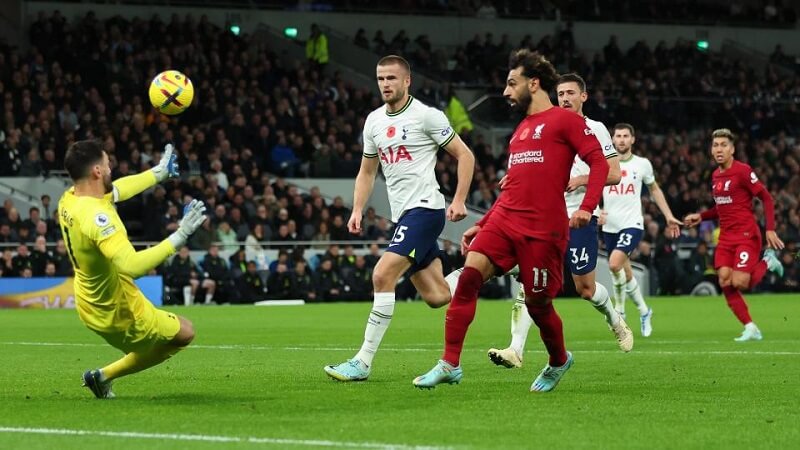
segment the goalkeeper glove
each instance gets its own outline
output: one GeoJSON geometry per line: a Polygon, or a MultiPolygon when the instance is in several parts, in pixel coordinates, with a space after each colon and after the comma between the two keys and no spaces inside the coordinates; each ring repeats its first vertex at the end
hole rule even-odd
{"type": "Polygon", "coordinates": [[[183,217],[179,223],[178,229],[167,238],[176,250],[185,245],[188,239],[203,223],[207,218],[205,215],[206,207],[202,201],[194,199],[184,208],[184,213],[183,217]]]}
{"type": "Polygon", "coordinates": [[[179,173],[177,160],[177,156],[174,152],[174,148],[172,144],[166,144],[164,152],[158,165],[153,168],[152,170],[158,182],[162,182],[170,178],[178,177],[179,173]]]}

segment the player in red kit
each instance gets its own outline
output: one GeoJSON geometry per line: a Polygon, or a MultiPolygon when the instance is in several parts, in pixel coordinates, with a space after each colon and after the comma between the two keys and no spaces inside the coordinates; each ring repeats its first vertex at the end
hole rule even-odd
{"type": "Polygon", "coordinates": [[[701,213],[688,214],[685,221],[687,226],[697,226],[702,220],[718,219],[720,227],[719,243],[715,251],[715,267],[718,272],[719,283],[729,306],[745,328],[742,334],[735,341],[762,340],[761,332],[752,320],[741,291],[750,290],[759,283],[768,270],[783,276],[783,267],[772,249],[781,250],[785,245],[775,232],[773,199],[750,166],[734,159],[734,136],[729,129],[714,130],[711,154],[718,166],[712,176],[712,188],[716,206],[701,213]],[[768,248],[763,259],[759,259],[762,247],[761,233],[754,217],[752,201],[755,196],[763,203],[766,222],[766,239],[768,248]]]}
{"type": "Polygon", "coordinates": [[[521,282],[525,289],[527,310],[536,325],[549,355],[549,361],[531,386],[531,391],[543,392],[552,390],[573,363],[572,354],[566,351],[561,320],[552,305],[552,300],[562,286],[563,263],[570,227],[577,228],[586,225],[599,201],[609,168],[598,141],[581,117],[566,109],[553,107],[548,93],[555,87],[558,76],[552,64],[543,57],[526,49],[512,51],[504,95],[512,107],[526,114],[512,136],[509,146],[507,178],[502,194],[487,214],[462,236],[462,251],[468,255],[446,315],[444,356],[431,371],[414,379],[412,384],[421,388],[432,388],[441,383],[455,384],[461,381],[460,355],[467,330],[474,317],[479,290],[486,280],[519,264],[521,282]],[[564,196],[576,152],[590,166],[590,172],[585,197],[579,209],[568,219],[564,196]]]}

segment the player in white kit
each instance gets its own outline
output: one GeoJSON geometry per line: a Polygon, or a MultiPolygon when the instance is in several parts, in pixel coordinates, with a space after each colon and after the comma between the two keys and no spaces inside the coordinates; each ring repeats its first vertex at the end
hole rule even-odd
{"type": "Polygon", "coordinates": [[[371,193],[379,164],[384,172],[395,231],[388,247],[375,266],[373,274],[374,302],[369,316],[361,349],[354,357],[340,364],[323,368],[330,377],[342,381],[365,381],[370,373],[374,356],[391,321],[395,303],[395,286],[402,275],[407,272],[416,289],[429,306],[437,308],[450,303],[451,293],[443,275],[438,238],[444,227],[445,219],[455,222],[467,217],[465,202],[472,179],[475,162],[473,154],[451,127],[444,113],[426,105],[409,95],[411,72],[408,62],[400,56],[391,55],[383,58],[377,63],[377,81],[385,105],[370,113],[365,122],[363,133],[363,156],[360,170],[355,182],[353,210],[347,226],[353,235],[361,232],[362,211],[371,193]],[[438,150],[441,146],[458,161],[458,183],[452,203],[445,212],[445,197],[440,193],[435,171],[438,150]]]}
{"type": "MultiPolygon", "coordinates": [[[[588,301],[603,315],[616,338],[620,349],[625,352],[631,351],[633,344],[633,334],[621,316],[615,311],[606,288],[595,280],[595,271],[598,252],[598,233],[597,222],[600,210],[595,210],[591,222],[585,226],[577,229],[570,229],[570,236],[566,257],[577,291],[582,298],[588,301]]],[[[620,168],[619,159],[608,130],[601,122],[590,119],[584,115],[582,108],[588,97],[585,81],[579,75],[573,73],[562,75],[559,79],[556,88],[559,106],[568,109],[585,118],[587,128],[598,138],[610,168],[606,184],[611,185],[618,183],[620,179],[620,168]]],[[[521,367],[524,348],[528,332],[533,323],[525,306],[525,293],[521,288],[512,309],[511,329],[512,337],[510,346],[505,349],[489,349],[488,356],[496,364],[511,368],[521,367]]],[[[570,179],[565,196],[568,218],[578,209],[583,201],[590,167],[576,155],[571,171],[570,179]]]]}
{"type": "Polygon", "coordinates": [[[619,184],[605,187],[603,195],[604,209],[607,213],[603,227],[603,237],[609,256],[609,266],[614,284],[615,307],[624,318],[626,296],[630,296],[640,313],[641,333],[644,338],[652,334],[652,309],[647,306],[633,273],[629,259],[630,253],[636,249],[642,237],[644,228],[641,200],[643,184],[647,186],[651,197],[665,217],[667,226],[666,232],[668,237],[675,238],[679,235],[682,222],[674,217],[663,193],[656,181],[651,163],[648,159],[632,154],[632,147],[635,142],[635,132],[632,124],[620,123],[614,126],[613,142],[620,156],[621,180],[619,184]]]}

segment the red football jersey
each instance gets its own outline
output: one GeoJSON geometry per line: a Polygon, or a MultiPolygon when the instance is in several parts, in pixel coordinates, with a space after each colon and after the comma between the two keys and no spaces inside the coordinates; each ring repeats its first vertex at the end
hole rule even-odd
{"type": "Polygon", "coordinates": [[[581,208],[591,213],[598,204],[607,174],[608,167],[597,139],[582,117],[566,109],[554,107],[542,112],[527,116],[518,126],[509,143],[507,181],[502,193],[490,212],[479,222],[482,226],[491,214],[498,214],[511,225],[526,235],[542,239],[568,239],[568,223],[564,195],[570,176],[571,167],[576,153],[591,166],[592,161],[602,161],[605,171],[598,171],[593,178],[598,179],[602,175],[599,186],[587,186],[587,193],[581,208]]]}
{"type": "Polygon", "coordinates": [[[753,205],[753,198],[766,189],[749,165],[735,160],[729,169],[722,171],[718,168],[712,173],[712,187],[720,228],[720,242],[742,242],[752,240],[756,235],[760,241],[760,231],[754,216],[753,205]]]}

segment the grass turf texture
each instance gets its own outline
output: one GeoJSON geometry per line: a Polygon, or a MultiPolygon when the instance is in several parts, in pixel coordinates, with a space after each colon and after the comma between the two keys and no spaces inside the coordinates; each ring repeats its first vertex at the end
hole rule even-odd
{"type": "Polygon", "coordinates": [[[620,448],[792,448],[800,444],[800,410],[800,307],[797,296],[749,296],[751,311],[765,336],[762,342],[734,343],[741,328],[721,298],[651,298],[655,313],[653,337],[641,339],[635,307],[627,307],[636,338],[634,352],[622,355],[599,314],[584,301],[558,300],[556,306],[564,321],[567,343],[577,362],[553,393],[531,394],[527,388],[546,360],[535,326],[529,338],[523,369],[509,370],[492,365],[486,356],[487,348],[507,346],[511,302],[481,301],[465,345],[462,362],[465,373],[462,384],[423,391],[412,388],[412,378],[429,370],[441,355],[444,309],[431,310],[421,303],[399,303],[368,382],[347,384],[328,379],[321,367],[350,358],[360,345],[369,308],[368,303],[316,305],[297,307],[197,307],[172,309],[192,320],[198,332],[194,345],[163,365],[116,382],[116,400],[98,401],[79,382],[82,372],[116,359],[120,354],[82,326],[73,310],[0,310],[0,429],[0,449],[256,448],[405,448],[413,445],[462,448],[620,448]],[[85,436],[18,433],[9,429],[36,428],[178,434],[236,437],[244,441],[181,441],[124,436],[85,436]],[[247,442],[247,437],[290,440],[247,442]],[[30,345],[21,343],[50,343],[67,345],[30,345]]]}

